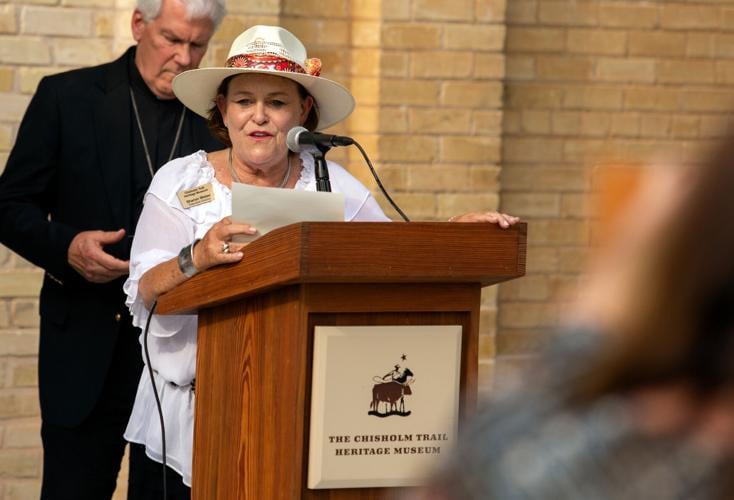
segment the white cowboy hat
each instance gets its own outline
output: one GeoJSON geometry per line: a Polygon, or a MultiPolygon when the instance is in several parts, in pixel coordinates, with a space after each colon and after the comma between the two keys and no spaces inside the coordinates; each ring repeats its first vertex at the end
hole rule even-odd
{"type": "Polygon", "coordinates": [[[321,62],[317,59],[308,59],[305,47],[293,34],[281,27],[256,25],[241,33],[232,43],[225,66],[195,69],[184,72],[175,77],[172,84],[174,93],[184,105],[202,117],[208,118],[209,112],[215,102],[218,87],[225,78],[234,75],[248,73],[257,73],[277,75],[298,82],[312,95],[318,105],[319,119],[317,130],[325,129],[345,119],[354,110],[355,100],[348,90],[336,82],[320,77],[321,62]]]}

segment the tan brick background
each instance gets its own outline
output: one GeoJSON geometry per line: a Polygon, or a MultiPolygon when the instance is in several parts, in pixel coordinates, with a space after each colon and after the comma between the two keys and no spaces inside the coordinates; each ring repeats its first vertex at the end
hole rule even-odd
{"type": "MultiPolygon", "coordinates": [[[[295,32],[324,64],[324,75],[348,85],[359,102],[356,112],[337,130],[352,135],[364,146],[396,200],[412,218],[441,220],[465,210],[502,208],[529,221],[528,277],[483,293],[479,367],[482,391],[516,380],[516,368],[537,349],[546,329],[558,321],[560,299],[577,281],[589,241],[589,171],[596,163],[642,161],[663,149],[681,157],[721,134],[734,98],[734,0],[660,1],[472,0],[230,0],[229,14],[215,37],[204,66],[223,62],[232,39],[251,23],[280,23],[295,32]]],[[[31,0],[12,2],[0,0],[0,169],[4,165],[24,110],[42,75],[74,67],[108,61],[128,47],[131,0],[31,0]]],[[[0,500],[37,498],[41,468],[36,384],[37,302],[40,272],[0,246],[0,500]]],[[[369,185],[373,185],[356,149],[329,153],[369,185]]],[[[115,498],[125,498],[123,485],[115,498]]],[[[391,217],[398,216],[383,203],[391,217]]]]}
{"type": "Polygon", "coordinates": [[[537,349],[546,329],[556,323],[567,290],[573,289],[583,265],[590,234],[588,194],[592,169],[597,165],[644,162],[663,153],[676,161],[691,161],[699,150],[723,133],[734,102],[731,71],[734,54],[734,1],[614,1],[510,0],[507,5],[506,73],[501,184],[501,205],[504,210],[521,216],[529,222],[528,277],[500,287],[497,344],[496,381],[511,381],[518,365],[537,349]]]}

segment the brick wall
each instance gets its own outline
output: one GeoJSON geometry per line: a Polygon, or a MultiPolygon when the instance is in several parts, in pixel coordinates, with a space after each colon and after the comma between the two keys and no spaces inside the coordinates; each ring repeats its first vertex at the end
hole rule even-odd
{"type": "MultiPolygon", "coordinates": [[[[734,1],[410,0],[230,0],[229,15],[215,36],[204,66],[223,62],[233,37],[254,23],[283,24],[304,40],[311,55],[324,60],[324,75],[346,84],[358,98],[358,109],[338,130],[356,138],[368,151],[382,178],[404,210],[413,218],[441,220],[464,210],[502,208],[529,221],[528,277],[500,287],[484,291],[480,341],[480,380],[483,393],[496,384],[514,381],[515,367],[536,350],[546,328],[557,323],[563,291],[573,287],[581,271],[590,233],[588,194],[590,168],[601,162],[644,160],[662,148],[682,156],[720,135],[734,97],[734,27],[734,1]]],[[[4,165],[21,116],[41,76],[64,69],[111,60],[129,45],[130,0],[29,0],[0,4],[0,169],[4,165]]],[[[0,500],[36,498],[41,469],[36,388],[37,302],[40,272],[0,246],[0,500]]],[[[374,186],[357,152],[351,149],[329,153],[366,183],[374,186]]],[[[380,197],[390,216],[398,217],[380,197]]]]}
{"type": "Polygon", "coordinates": [[[722,134],[734,100],[731,71],[734,61],[734,1],[619,1],[513,0],[507,3],[507,70],[501,187],[502,208],[529,221],[528,277],[500,286],[497,349],[498,380],[510,382],[518,364],[537,348],[546,328],[556,324],[566,291],[573,288],[581,271],[590,235],[588,194],[591,170],[598,164],[643,162],[664,151],[667,157],[685,161],[704,145],[722,134]]]}
{"type": "MultiPolygon", "coordinates": [[[[116,6],[109,0],[74,0],[58,5],[56,1],[32,0],[0,4],[0,168],[4,167],[20,119],[40,78],[45,75],[74,67],[102,62],[112,58],[115,35],[116,6]]],[[[37,387],[38,301],[41,273],[21,258],[0,246],[0,498],[10,500],[38,498],[41,463],[37,387]]]]}

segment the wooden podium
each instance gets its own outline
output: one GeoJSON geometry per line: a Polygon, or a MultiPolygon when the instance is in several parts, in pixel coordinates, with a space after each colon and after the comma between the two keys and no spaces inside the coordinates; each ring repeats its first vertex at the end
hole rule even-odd
{"type": "Polygon", "coordinates": [[[167,314],[199,310],[193,481],[194,500],[347,499],[387,499],[392,488],[308,489],[306,483],[314,325],[462,325],[459,414],[462,419],[472,412],[476,404],[479,312],[481,287],[522,276],[525,271],[526,226],[522,223],[505,230],[490,224],[456,223],[335,223],[300,223],[275,230],[247,246],[240,264],[212,269],[193,278],[160,298],[157,312],[167,314]]]}

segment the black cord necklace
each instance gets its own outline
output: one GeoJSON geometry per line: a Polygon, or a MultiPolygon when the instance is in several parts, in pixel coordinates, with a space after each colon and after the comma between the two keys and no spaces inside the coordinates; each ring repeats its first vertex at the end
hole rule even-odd
{"type": "MultiPolygon", "coordinates": [[[[142,126],[136,101],[132,86],[129,90],[138,130],[141,138],[144,151],[151,178],[154,176],[154,170],[153,165],[145,137],[142,126]]],[[[181,115],[171,150],[167,162],[170,162],[174,154],[179,141],[185,116],[186,112],[186,107],[182,103],[182,110],[181,115]]]]}

